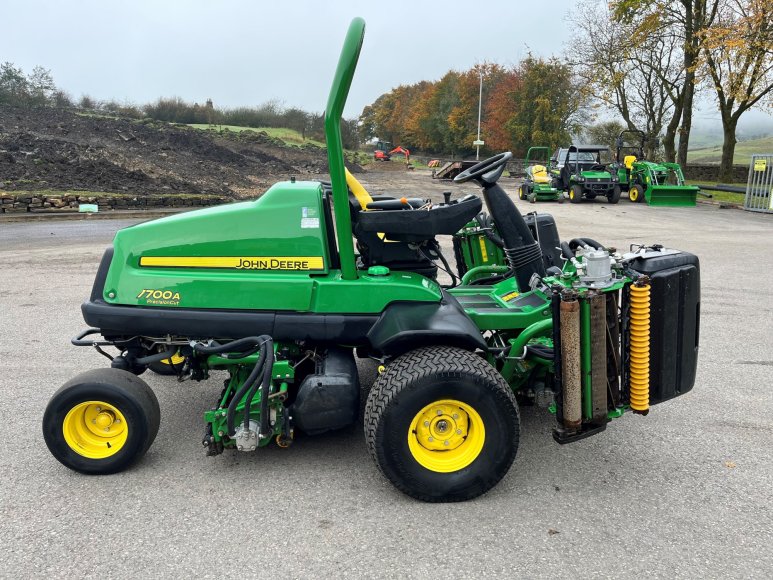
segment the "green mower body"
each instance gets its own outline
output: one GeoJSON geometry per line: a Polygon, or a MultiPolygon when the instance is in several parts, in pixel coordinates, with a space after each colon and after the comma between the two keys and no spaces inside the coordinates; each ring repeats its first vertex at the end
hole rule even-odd
{"type": "Polygon", "coordinates": [[[228,450],[248,452],[273,442],[285,449],[293,443],[296,430],[312,435],[350,426],[361,418],[358,359],[371,360],[379,372],[365,403],[364,430],[368,448],[382,473],[401,491],[424,501],[460,501],[486,493],[509,471],[519,444],[518,404],[539,404],[555,422],[553,437],[560,443],[570,443],[604,431],[610,422],[629,412],[645,415],[652,405],[689,392],[695,380],[700,292],[698,260],[688,253],[652,245],[622,255],[584,237],[561,244],[553,218],[542,213],[523,217],[497,181],[512,154],[502,153],[461,172],[455,182],[476,181],[482,192],[435,204],[425,200],[371,196],[344,167],[339,124],[362,43],[365,22],[356,18],[349,28],[328,101],[325,122],[331,183],[282,181],[256,199],[164,218],[120,230],[103,258],[82,315],[89,326],[72,343],[92,347],[110,359],[110,367],[77,375],[54,394],[43,418],[44,438],[58,461],[79,472],[96,474],[120,472],[144,455],[154,440],[160,417],[158,401],[139,375],[149,369],[183,379],[204,380],[223,370],[227,378],[204,418],[203,446],[212,457],[228,450]],[[443,255],[438,236],[453,237],[459,280],[443,255]],[[439,267],[453,276],[451,285],[441,285],[439,267]]]}

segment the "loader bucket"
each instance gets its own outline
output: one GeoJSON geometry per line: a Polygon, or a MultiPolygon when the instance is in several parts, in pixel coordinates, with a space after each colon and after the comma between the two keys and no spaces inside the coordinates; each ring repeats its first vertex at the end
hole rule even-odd
{"type": "Polygon", "coordinates": [[[696,204],[696,198],[699,188],[696,186],[654,185],[648,188],[645,192],[645,198],[648,205],[655,206],[686,207],[694,207],[696,204]]]}

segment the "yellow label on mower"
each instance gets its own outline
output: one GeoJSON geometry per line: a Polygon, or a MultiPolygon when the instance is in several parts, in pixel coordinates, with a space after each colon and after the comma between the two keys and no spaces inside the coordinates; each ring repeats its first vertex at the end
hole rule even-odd
{"type": "Polygon", "coordinates": [[[481,250],[482,261],[487,263],[488,261],[488,255],[487,253],[485,240],[483,237],[479,237],[479,242],[481,250]]]}
{"type": "Polygon", "coordinates": [[[324,268],[324,261],[322,257],[175,257],[156,256],[152,257],[140,257],[140,267],[196,268],[239,269],[248,270],[319,270],[324,268]]]}

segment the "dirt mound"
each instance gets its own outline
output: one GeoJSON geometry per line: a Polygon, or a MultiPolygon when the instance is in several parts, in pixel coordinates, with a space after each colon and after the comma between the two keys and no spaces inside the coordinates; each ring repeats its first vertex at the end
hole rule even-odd
{"type": "Polygon", "coordinates": [[[326,150],[316,147],[283,147],[271,138],[263,139],[258,132],[247,132],[245,138],[236,133],[221,137],[201,130],[155,122],[82,115],[57,109],[26,109],[0,107],[0,188],[10,192],[22,190],[78,190],[109,192],[127,192],[135,194],[174,193],[196,193],[238,196],[253,196],[278,179],[309,174],[317,175],[327,172],[326,150]]]}

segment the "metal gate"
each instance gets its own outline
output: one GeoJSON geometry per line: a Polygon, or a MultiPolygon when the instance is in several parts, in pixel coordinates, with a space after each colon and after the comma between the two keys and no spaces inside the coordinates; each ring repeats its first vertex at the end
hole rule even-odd
{"type": "Polygon", "coordinates": [[[751,211],[773,213],[773,154],[753,154],[751,160],[744,204],[744,209],[751,211]]]}

